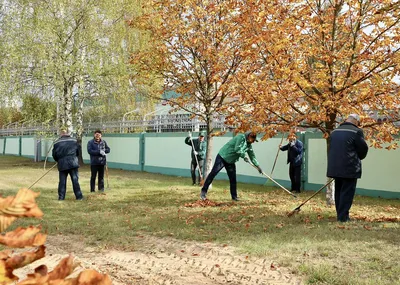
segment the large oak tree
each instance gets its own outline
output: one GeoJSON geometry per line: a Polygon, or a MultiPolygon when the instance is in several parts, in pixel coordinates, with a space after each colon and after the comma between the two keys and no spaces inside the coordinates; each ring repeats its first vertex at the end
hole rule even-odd
{"type": "Polygon", "coordinates": [[[383,143],[392,142],[387,148],[398,146],[393,140],[399,129],[394,124],[399,121],[398,109],[400,105],[399,86],[400,64],[400,5],[389,0],[318,0],[306,1],[300,0],[280,1],[258,0],[248,1],[243,12],[242,39],[249,46],[247,62],[251,62],[238,75],[235,88],[237,101],[229,106],[232,122],[239,122],[240,127],[246,129],[254,126],[265,133],[265,138],[273,136],[278,132],[287,131],[300,127],[317,129],[323,132],[328,142],[331,131],[350,113],[358,113],[362,119],[361,125],[365,129],[366,137],[374,147],[381,147],[383,143]],[[377,115],[387,117],[387,123],[380,124],[375,120],[377,115]]]}

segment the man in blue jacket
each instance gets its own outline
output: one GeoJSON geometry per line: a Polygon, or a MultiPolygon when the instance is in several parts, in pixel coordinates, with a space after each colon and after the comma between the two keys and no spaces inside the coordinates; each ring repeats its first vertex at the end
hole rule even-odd
{"type": "Polygon", "coordinates": [[[62,201],[65,199],[66,191],[66,181],[68,174],[70,175],[76,200],[82,200],[83,197],[79,183],[78,168],[79,168],[78,157],[80,148],[78,143],[76,139],[71,137],[66,130],[61,130],[61,136],[54,144],[52,152],[53,159],[58,163],[59,176],[58,195],[58,200],[62,201]]]}
{"type": "Polygon", "coordinates": [[[102,133],[100,130],[96,130],[94,134],[94,138],[88,142],[87,146],[87,150],[90,155],[91,171],[90,188],[90,192],[95,192],[95,184],[97,173],[98,175],[98,190],[102,192],[104,189],[104,170],[106,163],[106,154],[110,153],[110,149],[107,144],[105,140],[102,139],[102,133]]]}
{"type": "Polygon", "coordinates": [[[206,200],[207,191],[210,185],[215,177],[224,167],[228,175],[230,183],[230,192],[232,200],[237,201],[239,200],[237,194],[236,167],[235,163],[240,159],[238,158],[243,158],[247,162],[251,161],[257,168],[260,174],[263,170],[261,169],[253,151],[252,145],[255,141],[259,141],[256,138],[256,133],[252,132],[248,132],[244,134],[240,133],[238,134],[221,148],[215,160],[214,165],[211,171],[207,177],[204,185],[201,190],[200,197],[202,200],[206,200]],[[247,154],[249,158],[245,156],[247,154]]]}
{"type": "Polygon", "coordinates": [[[291,192],[300,193],[301,183],[301,170],[303,158],[303,144],[297,137],[295,133],[290,133],[288,137],[289,143],[283,146],[281,145],[279,146],[281,151],[288,151],[287,158],[287,162],[289,165],[289,175],[291,182],[291,192]]]}
{"type": "Polygon", "coordinates": [[[343,123],[329,135],[328,161],[327,176],[335,179],[335,204],[337,216],[337,220],[340,222],[346,222],[350,220],[349,215],[349,211],[352,205],[356,189],[357,179],[361,177],[362,171],[361,162],[366,156],[368,152],[368,146],[365,140],[363,131],[359,128],[360,118],[358,114],[350,114],[344,123],[343,123]]]}

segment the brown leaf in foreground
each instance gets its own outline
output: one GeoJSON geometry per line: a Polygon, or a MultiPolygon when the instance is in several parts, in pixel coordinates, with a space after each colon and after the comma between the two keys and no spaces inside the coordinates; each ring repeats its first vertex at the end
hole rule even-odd
{"type": "Polygon", "coordinates": [[[0,197],[0,232],[3,232],[12,222],[16,220],[17,217],[42,217],[43,213],[36,204],[35,199],[39,194],[29,189],[24,188],[19,190],[15,197],[9,196],[5,198],[0,197]]]}
{"type": "Polygon", "coordinates": [[[43,245],[39,247],[38,247],[36,251],[32,252],[24,252],[20,254],[12,256],[6,260],[6,265],[8,268],[15,269],[23,267],[35,261],[44,257],[45,255],[45,246],[43,245]]]}
{"type": "Polygon", "coordinates": [[[41,233],[40,234],[41,226],[36,227],[30,226],[26,228],[19,227],[13,231],[0,236],[0,243],[10,247],[19,248],[28,247],[39,246],[44,244],[46,240],[46,235],[41,233]]]}
{"type": "Polygon", "coordinates": [[[71,254],[67,257],[66,257],[60,261],[58,265],[49,273],[49,280],[62,279],[66,278],[67,276],[71,274],[76,267],[78,265],[73,262],[73,257],[71,254]]]}
{"type": "Polygon", "coordinates": [[[19,278],[12,274],[13,269],[6,266],[6,262],[4,260],[0,260],[0,284],[9,284],[18,279],[19,278]]]}
{"type": "Polygon", "coordinates": [[[6,215],[1,215],[0,213],[0,232],[4,232],[17,218],[18,217],[6,215]]]}

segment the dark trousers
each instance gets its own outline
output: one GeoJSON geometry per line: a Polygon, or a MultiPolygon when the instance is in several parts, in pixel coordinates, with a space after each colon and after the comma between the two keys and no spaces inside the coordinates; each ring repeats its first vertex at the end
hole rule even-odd
{"type": "Polygon", "coordinates": [[[98,175],[98,190],[100,191],[104,191],[104,170],[105,166],[103,165],[91,165],[91,171],[90,186],[90,190],[91,192],[95,192],[95,184],[97,173],[98,175]]]}
{"type": "Polygon", "coordinates": [[[237,197],[237,189],[236,172],[236,168],[235,164],[228,163],[218,154],[216,157],[214,165],[211,171],[208,175],[205,181],[205,183],[202,189],[203,192],[207,193],[209,186],[212,182],[215,177],[221,170],[224,166],[226,170],[229,178],[230,184],[230,191],[232,199],[238,198],[237,197]]]}
{"type": "Polygon", "coordinates": [[[345,222],[349,220],[349,211],[352,205],[356,189],[357,178],[335,178],[335,204],[337,215],[337,220],[341,222],[345,222]]]}
{"type": "Polygon", "coordinates": [[[70,175],[74,193],[77,200],[78,199],[82,199],[83,197],[79,183],[78,167],[73,169],[66,170],[62,171],[59,171],[59,181],[58,190],[59,200],[63,200],[65,199],[66,191],[66,182],[68,174],[70,175]]]}
{"type": "Polygon", "coordinates": [[[300,192],[301,182],[301,165],[297,166],[295,166],[291,163],[290,162],[289,169],[289,175],[291,182],[291,190],[293,191],[300,192]]]}
{"type": "Polygon", "coordinates": [[[196,168],[199,167],[197,183],[199,184],[200,182],[200,171],[203,176],[204,174],[203,170],[204,168],[204,161],[202,160],[198,160],[198,164],[200,165],[197,165],[197,163],[196,159],[192,159],[190,168],[192,180],[193,184],[196,184],[196,168]]]}

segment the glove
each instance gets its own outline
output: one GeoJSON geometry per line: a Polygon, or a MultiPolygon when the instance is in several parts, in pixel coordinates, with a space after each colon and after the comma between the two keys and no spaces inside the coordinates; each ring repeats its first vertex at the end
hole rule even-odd
{"type": "Polygon", "coordinates": [[[260,174],[263,174],[263,172],[260,166],[257,166],[257,168],[260,174]]]}
{"type": "Polygon", "coordinates": [[[100,150],[100,154],[103,156],[106,156],[106,154],[104,150],[100,150]]]}
{"type": "Polygon", "coordinates": [[[193,151],[194,155],[198,155],[198,152],[197,151],[193,151]]]}
{"type": "Polygon", "coordinates": [[[250,162],[248,157],[245,157],[243,158],[246,163],[249,163],[250,162]]]}
{"type": "Polygon", "coordinates": [[[191,140],[192,139],[192,135],[191,132],[188,132],[188,136],[191,140]]]}

